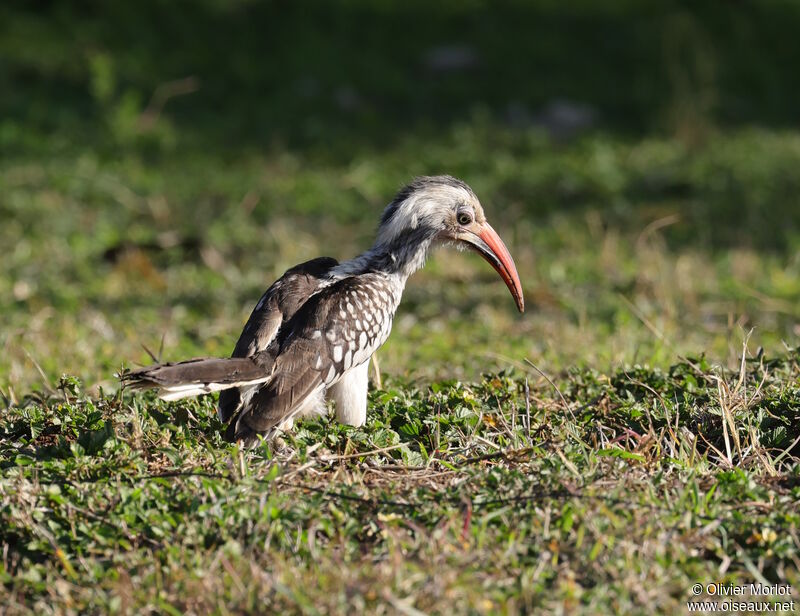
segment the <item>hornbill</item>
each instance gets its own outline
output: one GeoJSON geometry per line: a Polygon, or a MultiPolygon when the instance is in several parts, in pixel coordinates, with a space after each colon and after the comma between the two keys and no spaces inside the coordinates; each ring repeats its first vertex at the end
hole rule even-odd
{"type": "Polygon", "coordinates": [[[478,198],[465,182],[449,176],[419,177],[400,190],[383,212],[374,245],[361,255],[341,263],[325,256],[292,267],[264,293],[247,322],[230,359],[205,358],[149,366],[121,374],[122,383],[137,388],[159,388],[161,398],[169,401],[221,390],[217,409],[221,421],[227,424],[226,439],[254,444],[260,435],[266,439],[292,426],[295,418],[326,411],[326,400],[333,400],[338,421],[360,427],[366,420],[369,358],[386,341],[408,277],[423,266],[430,249],[444,243],[475,250],[490,263],[506,283],[520,312],[524,311],[523,292],[515,264],[507,248],[486,219],[478,198]]]}

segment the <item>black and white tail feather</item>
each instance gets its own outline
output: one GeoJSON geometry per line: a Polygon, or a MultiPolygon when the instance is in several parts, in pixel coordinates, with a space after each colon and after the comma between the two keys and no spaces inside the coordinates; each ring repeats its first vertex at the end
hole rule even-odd
{"type": "Polygon", "coordinates": [[[155,388],[159,389],[159,397],[168,401],[172,401],[235,388],[245,388],[264,383],[272,377],[267,367],[250,358],[197,358],[180,362],[161,364],[125,372],[119,376],[124,385],[134,389],[144,389],[155,388]]]}

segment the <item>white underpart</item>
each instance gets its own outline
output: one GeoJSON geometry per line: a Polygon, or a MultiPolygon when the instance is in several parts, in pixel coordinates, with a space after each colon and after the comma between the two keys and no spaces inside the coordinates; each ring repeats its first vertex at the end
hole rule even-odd
{"type": "Polygon", "coordinates": [[[355,426],[364,425],[366,418],[369,362],[367,361],[360,365],[347,371],[336,383],[327,390],[327,398],[334,401],[337,420],[344,424],[355,426]]]}
{"type": "Polygon", "coordinates": [[[249,408],[253,396],[260,390],[261,384],[240,389],[240,398],[239,409],[249,408]]]}
{"type": "Polygon", "coordinates": [[[159,397],[166,401],[173,401],[229,389],[240,387],[246,387],[266,382],[272,377],[268,375],[264,377],[248,381],[225,383],[195,383],[183,384],[165,387],[160,390],[159,397]]]}
{"type": "Polygon", "coordinates": [[[280,422],[273,430],[286,432],[292,429],[295,421],[293,420],[314,415],[324,415],[327,411],[324,395],[322,386],[312,392],[292,413],[289,417],[280,422]]]}

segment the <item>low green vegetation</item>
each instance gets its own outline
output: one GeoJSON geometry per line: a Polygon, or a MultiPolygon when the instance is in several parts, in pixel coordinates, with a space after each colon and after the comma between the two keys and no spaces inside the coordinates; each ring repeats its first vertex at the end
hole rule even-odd
{"type": "Polygon", "coordinates": [[[279,611],[317,613],[684,613],[694,584],[789,584],[800,588],[800,136],[796,128],[794,38],[800,19],[794,2],[736,3],[723,15],[699,2],[501,3],[491,12],[479,3],[443,3],[420,21],[417,3],[351,1],[334,11],[325,3],[200,2],[171,8],[149,1],[78,8],[57,0],[34,11],[10,1],[0,11],[0,206],[0,613],[233,613],[279,611]],[[222,441],[213,396],[174,403],[120,390],[114,373],[152,361],[228,354],[260,293],[289,266],[321,254],[346,259],[369,246],[380,212],[397,188],[414,175],[447,172],[469,181],[514,256],[525,289],[527,312],[519,316],[501,280],[475,255],[442,250],[410,281],[389,340],[371,371],[368,425],[356,430],[325,419],[304,422],[278,441],[245,451],[222,441]],[[587,104],[595,119],[575,134],[556,134],[538,117],[553,98],[587,104]],[[429,67],[441,49],[474,64],[447,72],[429,67]]]}
{"type": "Polygon", "coordinates": [[[797,566],[800,481],[793,452],[800,437],[800,355],[795,351],[776,357],[762,356],[745,362],[738,373],[710,367],[704,358],[688,359],[663,370],[635,366],[609,373],[573,368],[552,382],[532,370],[485,375],[471,384],[448,381],[421,388],[391,381],[370,395],[372,412],[363,430],[310,420],[279,443],[244,452],[222,441],[212,399],[166,404],[150,396],[87,396],[75,379],[63,379],[59,396],[27,400],[4,415],[2,506],[5,559],[1,573],[11,611],[90,611],[195,613],[282,610],[340,613],[351,609],[436,612],[508,612],[581,608],[589,612],[681,612],[695,582],[798,584],[797,566]]]}

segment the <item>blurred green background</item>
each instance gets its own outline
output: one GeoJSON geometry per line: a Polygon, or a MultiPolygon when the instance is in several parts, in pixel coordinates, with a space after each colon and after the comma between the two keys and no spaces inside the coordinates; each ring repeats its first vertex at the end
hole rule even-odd
{"type": "Polygon", "coordinates": [[[11,401],[70,372],[95,385],[114,387],[114,371],[148,359],[141,344],[157,351],[163,338],[163,359],[228,353],[259,294],[289,266],[322,253],[344,259],[367,247],[381,210],[401,184],[418,174],[450,173],[470,182],[516,258],[527,296],[528,313],[518,317],[503,285],[480,258],[442,251],[412,280],[380,362],[385,373],[400,378],[475,377],[530,359],[547,371],[578,364],[607,368],[635,363],[667,366],[683,354],[706,354],[715,361],[733,364],[751,328],[750,349],[798,345],[800,330],[800,3],[793,0],[683,1],[343,1],[338,3],[238,0],[83,2],[19,0],[0,5],[0,389],[11,401]]]}

